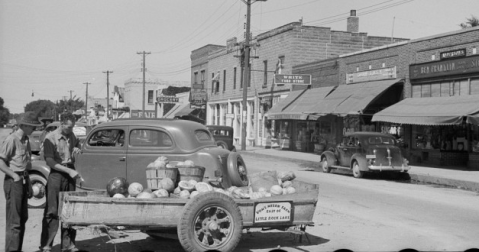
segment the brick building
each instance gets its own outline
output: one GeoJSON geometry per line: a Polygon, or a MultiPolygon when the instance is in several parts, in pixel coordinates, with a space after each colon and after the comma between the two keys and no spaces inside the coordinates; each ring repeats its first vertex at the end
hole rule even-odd
{"type": "MultiPolygon", "coordinates": [[[[251,79],[247,94],[247,114],[242,117],[243,105],[243,68],[241,60],[242,42],[237,43],[236,38],[228,40],[226,46],[218,46],[216,50],[210,50],[212,45],[195,50],[192,54],[192,77],[193,81],[200,76],[205,76],[204,89],[208,95],[208,101],[206,106],[207,118],[207,124],[233,126],[236,144],[240,144],[242,119],[246,119],[247,131],[247,145],[264,145],[270,136],[269,126],[264,127],[265,113],[282,98],[286,97],[292,89],[291,84],[280,87],[273,85],[273,75],[277,70],[284,74],[291,74],[294,66],[299,64],[331,58],[336,58],[342,54],[407,40],[397,38],[369,36],[365,33],[358,32],[359,20],[352,11],[352,18],[348,19],[348,31],[334,31],[327,27],[306,26],[299,22],[293,22],[253,37],[251,43],[251,79]],[[207,64],[200,66],[194,62],[206,62],[193,55],[199,50],[208,51],[207,64]]],[[[315,86],[322,86],[321,80],[312,78],[315,86]]]]}
{"type": "MultiPolygon", "coordinates": [[[[287,109],[283,103],[273,107],[269,114],[279,117],[295,113],[290,108],[301,107],[301,103],[307,103],[309,92],[321,93],[313,89],[325,90],[332,87],[327,94],[302,110],[308,112],[299,120],[279,120],[290,124],[289,132],[298,132],[303,129],[311,135],[306,146],[313,144],[335,145],[345,131],[381,131],[396,135],[403,143],[403,151],[412,163],[451,166],[466,166],[473,169],[479,169],[479,131],[478,126],[479,106],[479,59],[477,49],[479,45],[479,28],[476,27],[377,47],[356,52],[343,54],[336,58],[295,65],[292,73],[313,75],[312,89],[294,91],[284,101],[291,103],[287,109]],[[319,135],[317,139],[313,135],[319,135]],[[315,138],[317,142],[312,143],[315,138]]],[[[303,151],[315,151],[311,148],[301,149],[302,145],[293,145],[288,148],[303,151]]]]}

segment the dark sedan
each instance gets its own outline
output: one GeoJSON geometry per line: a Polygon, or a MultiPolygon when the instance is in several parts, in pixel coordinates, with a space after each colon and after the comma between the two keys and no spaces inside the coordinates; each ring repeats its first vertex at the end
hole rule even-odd
{"type": "Polygon", "coordinates": [[[347,133],[343,138],[341,143],[335,149],[326,151],[321,154],[321,167],[324,173],[328,173],[333,169],[343,169],[352,170],[354,177],[359,178],[363,177],[364,173],[369,172],[407,172],[410,168],[407,160],[403,157],[394,137],[388,134],[373,132],[354,132],[352,133],[347,133]]]}

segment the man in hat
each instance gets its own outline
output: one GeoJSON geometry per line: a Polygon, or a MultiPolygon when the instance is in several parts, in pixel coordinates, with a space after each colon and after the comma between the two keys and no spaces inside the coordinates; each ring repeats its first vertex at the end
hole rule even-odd
{"type": "Polygon", "coordinates": [[[5,251],[21,251],[22,247],[25,230],[25,224],[28,218],[28,207],[29,187],[28,172],[31,168],[31,150],[28,136],[32,133],[37,126],[42,126],[34,112],[26,112],[17,119],[18,129],[8,136],[6,138],[0,149],[0,170],[5,173],[4,186],[4,190],[6,202],[6,219],[5,242],[5,251]]]}
{"type": "MultiPolygon", "coordinates": [[[[81,179],[81,177],[74,167],[75,157],[80,151],[80,142],[74,135],[73,130],[76,120],[75,116],[71,113],[62,113],[60,120],[60,126],[55,130],[48,133],[43,141],[44,157],[47,164],[51,169],[47,183],[46,190],[46,204],[43,217],[40,249],[45,252],[52,250],[53,242],[60,224],[58,213],[59,193],[65,191],[75,191],[76,187],[76,179],[81,179]]],[[[67,228],[61,227],[62,251],[78,251],[75,245],[76,230],[72,228],[67,228]]]]}

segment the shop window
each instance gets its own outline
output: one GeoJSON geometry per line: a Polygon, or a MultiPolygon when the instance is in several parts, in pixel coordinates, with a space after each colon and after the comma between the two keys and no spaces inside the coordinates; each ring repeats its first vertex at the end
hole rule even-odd
{"type": "Polygon", "coordinates": [[[421,86],[421,97],[431,97],[431,84],[424,84],[422,85],[421,86]]]}
{"type": "Polygon", "coordinates": [[[421,85],[413,85],[412,88],[412,98],[420,98],[421,96],[421,85]]]}
{"type": "Polygon", "coordinates": [[[459,86],[460,92],[459,96],[460,95],[468,95],[470,94],[469,89],[469,80],[467,79],[463,80],[460,80],[456,81],[459,86]]]}
{"type": "Polygon", "coordinates": [[[148,90],[148,104],[153,104],[153,98],[154,90],[148,90]]]}
{"type": "Polygon", "coordinates": [[[264,78],[263,76],[263,87],[266,87],[267,86],[268,76],[268,62],[269,61],[265,60],[263,62],[264,67],[263,74],[264,78]]]}
{"type": "Polygon", "coordinates": [[[473,95],[479,95],[479,78],[477,79],[471,79],[470,82],[470,94],[473,95]]]}
{"type": "Polygon", "coordinates": [[[224,70],[223,73],[223,92],[225,92],[226,88],[226,70],[224,70]]]}
{"type": "Polygon", "coordinates": [[[441,95],[441,84],[439,83],[434,83],[432,84],[431,85],[431,97],[440,97],[441,95]]]}
{"type": "Polygon", "coordinates": [[[412,125],[413,140],[413,144],[412,148],[417,149],[437,149],[446,150],[463,151],[467,151],[466,125],[439,126],[428,126],[412,125]]]}
{"type": "Polygon", "coordinates": [[[449,82],[444,82],[440,84],[441,88],[441,97],[445,97],[450,96],[449,86],[449,82]]]}
{"type": "Polygon", "coordinates": [[[233,69],[233,89],[236,89],[237,77],[237,69],[235,66],[233,69]]]}

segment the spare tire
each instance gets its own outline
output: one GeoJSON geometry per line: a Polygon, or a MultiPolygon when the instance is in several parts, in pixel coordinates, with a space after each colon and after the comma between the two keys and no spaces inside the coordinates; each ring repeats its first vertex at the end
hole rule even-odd
{"type": "Polygon", "coordinates": [[[247,169],[245,163],[243,159],[239,153],[235,152],[230,152],[227,159],[227,167],[228,177],[231,182],[232,185],[235,186],[239,187],[248,186],[249,180],[248,182],[247,169]]]}

